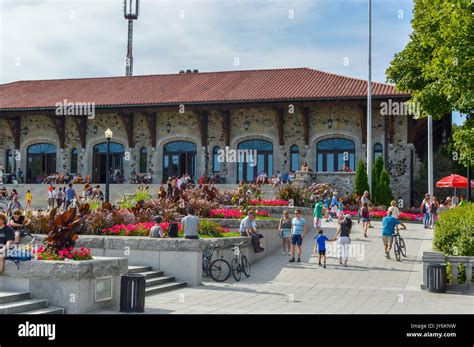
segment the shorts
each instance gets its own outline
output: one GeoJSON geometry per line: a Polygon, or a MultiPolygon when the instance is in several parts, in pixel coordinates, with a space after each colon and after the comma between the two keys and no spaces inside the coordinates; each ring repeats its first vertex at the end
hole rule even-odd
{"type": "Polygon", "coordinates": [[[314,227],[317,228],[321,228],[321,219],[323,218],[318,218],[318,217],[314,219],[314,227]]]}
{"type": "Polygon", "coordinates": [[[369,220],[369,218],[362,218],[361,221],[364,222],[368,222],[369,220]]]}
{"type": "Polygon", "coordinates": [[[292,245],[296,245],[301,246],[302,244],[302,235],[300,234],[293,234],[291,239],[291,243],[292,245]]]}
{"type": "Polygon", "coordinates": [[[319,255],[324,255],[325,257],[326,253],[326,250],[318,250],[319,255]]]}
{"type": "Polygon", "coordinates": [[[389,245],[391,248],[393,241],[393,236],[384,236],[386,235],[382,236],[382,240],[384,245],[387,246],[389,245]]]}

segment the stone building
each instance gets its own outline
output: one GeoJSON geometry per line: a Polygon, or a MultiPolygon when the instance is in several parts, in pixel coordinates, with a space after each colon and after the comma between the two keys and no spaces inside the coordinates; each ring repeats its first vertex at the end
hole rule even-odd
{"type": "MultiPolygon", "coordinates": [[[[366,81],[305,68],[287,69],[211,72],[207,73],[192,71],[163,75],[28,81],[20,81],[0,85],[0,160],[6,172],[15,172],[21,166],[28,183],[39,182],[51,172],[80,173],[83,177],[90,176],[93,182],[104,182],[106,173],[105,161],[106,151],[104,132],[109,127],[113,132],[111,151],[111,169],[120,169],[127,180],[132,171],[151,173],[156,184],[169,176],[188,172],[197,177],[205,173],[218,172],[229,183],[254,179],[262,169],[270,174],[298,170],[305,160],[314,172],[317,181],[335,182],[347,191],[353,182],[354,173],[340,172],[345,163],[354,171],[359,160],[366,160],[366,81]],[[246,162],[221,162],[218,158],[219,150],[257,150],[256,165],[246,162]]],[[[391,111],[397,111],[392,107],[408,100],[409,95],[397,92],[393,86],[373,82],[373,133],[374,157],[382,156],[390,174],[395,195],[409,201],[414,170],[426,151],[426,121],[414,120],[412,116],[398,112],[381,112],[389,103],[391,111]]],[[[450,133],[450,114],[445,119],[434,123],[435,147],[450,133]]]]}

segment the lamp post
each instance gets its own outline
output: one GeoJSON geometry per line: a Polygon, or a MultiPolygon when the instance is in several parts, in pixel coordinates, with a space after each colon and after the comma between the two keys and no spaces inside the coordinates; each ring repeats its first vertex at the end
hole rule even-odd
{"type": "Polygon", "coordinates": [[[366,139],[367,146],[366,150],[367,158],[367,172],[369,189],[369,193],[371,197],[373,193],[372,184],[372,120],[372,108],[371,71],[371,23],[371,0],[369,0],[368,3],[368,69],[367,102],[367,141],[366,139]]]}
{"type": "Polygon", "coordinates": [[[107,141],[106,165],[106,185],[105,200],[108,204],[109,202],[109,195],[110,175],[110,167],[109,169],[110,163],[110,159],[109,161],[110,153],[110,142],[113,136],[113,132],[109,129],[108,128],[105,132],[105,137],[107,141]]]}

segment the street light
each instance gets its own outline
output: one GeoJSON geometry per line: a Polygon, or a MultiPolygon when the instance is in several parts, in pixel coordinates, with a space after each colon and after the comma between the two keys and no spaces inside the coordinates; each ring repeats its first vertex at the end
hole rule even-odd
{"type": "Polygon", "coordinates": [[[108,204],[109,202],[109,195],[110,175],[109,161],[110,153],[110,142],[113,136],[113,132],[109,129],[108,128],[105,132],[105,137],[107,141],[106,165],[106,187],[105,200],[108,204]]]}

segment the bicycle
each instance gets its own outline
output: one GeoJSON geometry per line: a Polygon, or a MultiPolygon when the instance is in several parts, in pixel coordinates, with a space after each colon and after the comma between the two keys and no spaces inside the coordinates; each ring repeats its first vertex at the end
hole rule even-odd
{"type": "Polygon", "coordinates": [[[22,239],[26,236],[30,236],[30,241],[27,243],[19,243],[15,242],[13,247],[7,250],[6,257],[5,259],[13,261],[16,265],[19,270],[21,260],[22,261],[28,261],[34,259],[34,251],[37,247],[36,243],[36,239],[28,230],[24,229],[19,229],[21,230],[17,230],[20,234],[20,238],[22,239]]]}
{"type": "Polygon", "coordinates": [[[233,245],[232,250],[234,254],[234,258],[232,260],[232,272],[233,276],[236,281],[240,281],[242,272],[244,273],[247,278],[250,277],[250,265],[248,260],[246,256],[242,254],[241,247],[244,243],[245,245],[245,241],[241,242],[233,245]]]}
{"type": "Polygon", "coordinates": [[[394,253],[397,260],[397,261],[401,261],[401,255],[406,258],[406,246],[404,240],[398,231],[396,231],[392,236],[394,240],[393,249],[394,247],[394,253]]]}
{"type": "Polygon", "coordinates": [[[203,252],[202,259],[202,268],[204,276],[210,276],[214,281],[219,282],[224,282],[230,277],[231,269],[230,263],[221,257],[212,261],[213,254],[216,249],[220,248],[220,246],[215,246],[214,244],[210,244],[209,249],[203,252]]]}

